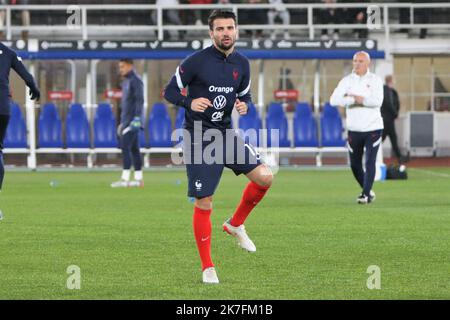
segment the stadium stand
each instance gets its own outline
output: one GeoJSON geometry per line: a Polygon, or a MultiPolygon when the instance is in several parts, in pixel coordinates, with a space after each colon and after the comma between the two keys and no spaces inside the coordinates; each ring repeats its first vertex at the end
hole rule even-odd
{"type": "MultiPolygon", "coordinates": [[[[161,40],[170,36],[170,32],[178,32],[187,40],[194,40],[198,35],[197,30],[206,29],[205,20],[202,25],[196,25],[195,12],[202,11],[203,16],[209,9],[202,9],[202,5],[189,5],[187,1],[180,1],[180,10],[172,9],[157,8],[154,1],[96,1],[94,6],[91,1],[72,1],[78,5],[86,8],[86,21],[82,21],[83,26],[81,32],[91,39],[104,39],[107,34],[124,39],[139,39],[153,40],[157,38],[161,40]],[[161,17],[166,17],[167,10],[176,10],[183,24],[177,25],[167,24],[167,19],[163,19],[161,29],[158,21],[152,21],[151,15],[157,10],[162,10],[161,17]]],[[[365,13],[365,9],[358,8],[358,3],[363,3],[363,7],[371,3],[379,4],[379,1],[346,1],[346,3],[329,4],[325,5],[322,1],[294,1],[285,1],[284,5],[290,16],[289,34],[294,37],[304,37],[312,34],[316,37],[320,37],[327,29],[338,30],[340,38],[349,38],[361,36],[367,37],[367,30],[364,23],[356,18],[359,12],[365,13]],[[324,15],[333,5],[337,6],[335,10],[337,19],[328,19],[324,21],[324,15]]],[[[66,39],[73,36],[73,32],[64,31],[66,24],[66,11],[67,1],[29,1],[32,9],[11,6],[11,30],[7,30],[6,35],[8,39],[24,30],[29,30],[30,37],[41,37],[51,34],[53,39],[66,39]],[[20,11],[29,11],[30,19],[30,25],[22,25],[20,11]]],[[[450,12],[449,7],[435,6],[431,0],[427,8],[421,7],[422,1],[411,1],[411,10],[402,3],[385,3],[380,5],[388,8],[389,21],[393,26],[390,32],[397,33],[402,33],[411,28],[408,24],[412,22],[424,25],[430,24],[447,24],[450,12]],[[434,17],[431,22],[430,16],[434,17]]],[[[267,13],[271,5],[262,3],[258,5],[263,7],[259,10],[255,4],[249,4],[245,1],[229,1],[228,4],[221,4],[238,12],[238,18],[242,23],[242,38],[255,36],[262,37],[270,36],[272,30],[283,30],[286,25],[278,24],[268,25],[267,13]],[[258,17],[256,21],[256,12],[258,17]]],[[[414,36],[423,38],[435,34],[442,34],[442,28],[430,28],[422,26],[414,36]]],[[[210,1],[214,4],[220,1],[210,1]]],[[[378,32],[376,29],[369,32],[378,32]]]]}

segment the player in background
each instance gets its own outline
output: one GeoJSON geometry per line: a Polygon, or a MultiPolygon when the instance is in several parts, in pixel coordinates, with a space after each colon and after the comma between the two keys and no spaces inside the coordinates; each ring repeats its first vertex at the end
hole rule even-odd
{"type": "Polygon", "coordinates": [[[370,57],[368,53],[364,51],[360,51],[355,54],[353,58],[353,72],[342,79],[332,94],[330,101],[331,105],[338,106],[342,106],[346,108],[346,121],[348,132],[348,147],[350,155],[351,168],[354,176],[363,190],[357,199],[357,203],[362,204],[367,204],[375,200],[375,194],[372,190],[375,177],[377,152],[382,140],[383,122],[380,110],[383,100],[383,82],[378,76],[369,71],[370,61],[370,57]],[[365,171],[362,162],[365,147],[365,171]]]}
{"type": "Polygon", "coordinates": [[[10,96],[9,79],[10,69],[13,69],[23,80],[30,89],[30,98],[33,100],[39,100],[40,96],[40,92],[36,85],[32,76],[26,69],[22,62],[22,59],[13,51],[0,42],[0,190],[1,192],[4,176],[4,163],[2,149],[10,116],[11,94],[10,96]]]}
{"type": "MultiPolygon", "coordinates": [[[[196,126],[201,124],[202,134],[206,135],[209,129],[216,129],[223,133],[231,127],[231,114],[234,108],[241,115],[245,115],[251,102],[251,92],[250,67],[248,59],[236,51],[234,47],[237,35],[236,17],[234,13],[229,11],[214,10],[208,19],[210,36],[214,45],[190,55],[180,64],[165,90],[165,98],[170,102],[186,109],[184,131],[189,137],[184,136],[184,154],[185,160],[195,152],[196,142],[186,143],[195,134],[196,126]],[[188,87],[188,96],[183,96],[179,91],[188,87]]],[[[246,160],[242,163],[226,160],[221,163],[207,164],[202,156],[199,163],[188,161],[186,165],[188,180],[188,196],[195,197],[193,224],[194,234],[202,265],[204,283],[220,283],[211,256],[211,219],[213,196],[221,177],[224,166],[232,169],[236,175],[245,174],[250,181],[245,188],[240,202],[232,217],[223,223],[223,229],[238,240],[240,246],[250,252],[256,252],[256,247],[245,231],[244,223],[252,210],[262,199],[271,185],[273,176],[269,168],[260,162],[259,157],[251,146],[245,145],[241,138],[233,137],[236,141],[231,149],[224,141],[224,158],[238,149],[246,160]]],[[[204,135],[201,144],[201,151],[208,147],[209,143],[204,135]]]]}
{"type": "Polygon", "coordinates": [[[123,161],[123,168],[121,180],[112,183],[110,187],[144,187],[142,167],[142,160],[140,152],[139,133],[142,128],[142,120],[141,122],[144,100],[143,82],[135,70],[133,64],[133,60],[129,59],[122,59],[119,63],[119,73],[123,79],[121,87],[122,90],[120,123],[117,130],[122,151],[123,161]],[[134,180],[130,181],[132,163],[134,168],[134,180]]]}

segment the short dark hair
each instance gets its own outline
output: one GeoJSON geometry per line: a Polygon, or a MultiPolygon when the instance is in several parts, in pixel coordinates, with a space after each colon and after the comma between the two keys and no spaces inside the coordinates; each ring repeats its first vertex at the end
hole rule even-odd
{"type": "Polygon", "coordinates": [[[385,78],[385,83],[387,83],[393,81],[393,76],[391,75],[386,75],[385,78]]]}
{"type": "Polygon", "coordinates": [[[227,10],[222,10],[218,9],[213,11],[212,12],[208,18],[208,22],[210,30],[213,30],[213,24],[216,19],[233,19],[235,24],[237,24],[236,19],[237,21],[236,16],[234,12],[227,10]]]}
{"type": "Polygon", "coordinates": [[[133,63],[134,63],[132,59],[124,58],[120,59],[120,62],[123,62],[128,64],[133,65],[133,63]]]}

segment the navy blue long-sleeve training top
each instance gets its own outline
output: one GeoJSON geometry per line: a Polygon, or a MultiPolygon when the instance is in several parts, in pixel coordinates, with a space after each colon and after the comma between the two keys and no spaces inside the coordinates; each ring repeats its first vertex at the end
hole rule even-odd
{"type": "Polygon", "coordinates": [[[213,45],[189,56],[178,66],[174,75],[165,89],[164,96],[170,103],[186,108],[184,127],[187,129],[194,129],[194,121],[202,121],[202,125],[203,129],[214,128],[224,131],[223,130],[231,128],[231,115],[236,99],[247,103],[251,103],[251,96],[250,89],[251,85],[250,72],[250,65],[248,59],[235,50],[227,57],[213,45]],[[209,107],[203,112],[196,112],[191,109],[191,104],[192,100],[201,97],[209,99],[214,107],[209,107]],[[188,88],[188,93],[186,97],[182,95],[180,91],[186,87],[188,88]]]}
{"type": "Polygon", "coordinates": [[[0,115],[10,115],[10,102],[11,98],[9,84],[9,80],[10,68],[14,69],[17,74],[22,78],[28,87],[32,88],[36,88],[34,80],[32,76],[26,69],[22,62],[22,59],[12,50],[0,42],[0,115]]]}
{"type": "Polygon", "coordinates": [[[122,92],[121,105],[121,122],[122,128],[128,127],[134,117],[141,117],[142,115],[144,100],[143,82],[137,73],[133,69],[130,72],[126,74],[122,82],[121,87],[122,92]]]}

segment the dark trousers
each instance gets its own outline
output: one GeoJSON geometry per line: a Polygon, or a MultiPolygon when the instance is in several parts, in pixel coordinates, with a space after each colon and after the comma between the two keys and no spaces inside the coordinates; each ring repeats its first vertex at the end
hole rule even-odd
{"type": "Polygon", "coordinates": [[[133,130],[128,132],[121,137],[121,145],[123,160],[123,170],[129,170],[133,164],[135,171],[140,171],[142,167],[142,161],[140,153],[139,142],[139,130],[133,130]]]}
{"type": "Polygon", "coordinates": [[[348,131],[348,145],[352,172],[355,178],[363,190],[363,195],[369,196],[373,185],[376,171],[376,159],[378,150],[382,140],[382,130],[375,130],[377,131],[363,132],[348,131]],[[364,152],[365,147],[365,170],[364,172],[362,160],[364,152]]]}
{"type": "Polygon", "coordinates": [[[400,162],[402,157],[398,144],[396,132],[395,128],[395,124],[394,120],[385,120],[384,123],[384,128],[382,138],[383,142],[388,136],[390,139],[393,151],[399,162],[400,162]]]}
{"type": "Polygon", "coordinates": [[[7,128],[10,116],[8,115],[0,115],[0,189],[1,191],[4,177],[4,163],[2,149],[3,151],[3,144],[6,133],[7,128]]]}

